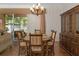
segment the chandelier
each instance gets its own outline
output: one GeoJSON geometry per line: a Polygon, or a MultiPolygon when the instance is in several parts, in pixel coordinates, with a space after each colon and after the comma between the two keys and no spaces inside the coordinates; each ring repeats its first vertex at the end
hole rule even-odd
{"type": "Polygon", "coordinates": [[[35,4],[37,5],[33,5],[30,9],[30,11],[33,13],[31,14],[40,15],[46,12],[46,9],[39,4],[35,4]]]}

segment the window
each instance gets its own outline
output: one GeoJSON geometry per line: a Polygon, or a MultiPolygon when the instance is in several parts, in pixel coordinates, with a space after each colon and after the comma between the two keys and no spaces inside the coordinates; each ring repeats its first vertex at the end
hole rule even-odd
{"type": "Polygon", "coordinates": [[[15,17],[13,18],[15,19],[11,19],[14,17],[10,16],[6,15],[5,18],[5,28],[9,30],[7,31],[10,32],[13,30],[25,30],[25,26],[27,30],[27,26],[26,26],[28,23],[28,18],[23,16],[21,17],[15,17]]]}

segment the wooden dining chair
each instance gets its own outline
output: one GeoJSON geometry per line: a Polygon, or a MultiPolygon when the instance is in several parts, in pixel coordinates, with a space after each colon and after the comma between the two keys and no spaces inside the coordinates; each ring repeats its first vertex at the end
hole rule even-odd
{"type": "Polygon", "coordinates": [[[24,41],[22,37],[21,32],[18,32],[18,40],[19,50],[18,55],[26,55],[27,53],[27,46],[26,41],[24,41]]]}
{"type": "Polygon", "coordinates": [[[43,47],[42,38],[42,34],[31,34],[30,32],[30,55],[36,55],[34,56],[41,55],[42,57],[43,53],[43,47]]]}
{"type": "Polygon", "coordinates": [[[55,55],[54,50],[54,46],[56,34],[56,32],[57,31],[51,30],[51,35],[47,43],[47,47],[48,55],[52,55],[52,52],[54,56],[55,55]]]}
{"type": "Polygon", "coordinates": [[[27,32],[26,34],[23,30],[21,33],[21,34],[23,38],[27,35],[27,32]]]}

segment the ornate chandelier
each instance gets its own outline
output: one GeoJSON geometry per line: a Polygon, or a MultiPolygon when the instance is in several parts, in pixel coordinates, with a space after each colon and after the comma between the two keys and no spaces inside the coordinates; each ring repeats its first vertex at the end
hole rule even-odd
{"type": "Polygon", "coordinates": [[[33,5],[30,9],[30,11],[33,13],[31,14],[40,15],[46,12],[46,9],[39,4],[35,4],[37,5],[33,5]]]}

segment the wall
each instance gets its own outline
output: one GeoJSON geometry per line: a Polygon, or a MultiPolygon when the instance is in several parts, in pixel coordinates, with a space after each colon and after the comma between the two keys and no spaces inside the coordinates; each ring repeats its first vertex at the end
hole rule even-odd
{"type": "Polygon", "coordinates": [[[27,15],[29,20],[28,23],[29,21],[27,28],[28,26],[28,32],[34,33],[35,28],[36,29],[40,29],[40,20],[39,16],[33,15],[34,14],[31,14],[27,15]]]}
{"type": "Polygon", "coordinates": [[[62,13],[74,7],[75,6],[79,5],[79,3],[63,3],[62,5],[61,3],[62,10],[61,14],[62,13]]]}
{"type": "MultiPolygon", "coordinates": [[[[47,3],[43,4],[40,4],[46,8],[47,12],[45,16],[46,16],[46,32],[49,36],[50,34],[51,29],[58,31],[57,32],[56,41],[59,41],[59,34],[61,31],[61,19],[60,14],[71,8],[76,5],[79,5],[77,4],[70,4],[66,3],[68,4],[64,3],[66,4],[60,3],[46,4],[47,3]]],[[[40,22],[39,24],[40,20],[39,16],[33,15],[34,14],[30,14],[28,15],[27,15],[29,19],[29,23],[27,27],[28,27],[28,32],[34,32],[35,29],[39,29],[41,27],[39,26],[40,22]]],[[[0,8],[28,8],[32,6],[32,4],[0,4],[0,8]]]]}
{"type": "Polygon", "coordinates": [[[45,6],[47,8],[46,21],[46,32],[49,36],[52,29],[56,31],[57,31],[56,40],[57,42],[59,39],[59,35],[61,28],[61,23],[60,18],[61,20],[60,16],[60,13],[62,9],[61,8],[61,4],[49,4],[45,6]]]}

